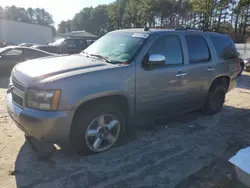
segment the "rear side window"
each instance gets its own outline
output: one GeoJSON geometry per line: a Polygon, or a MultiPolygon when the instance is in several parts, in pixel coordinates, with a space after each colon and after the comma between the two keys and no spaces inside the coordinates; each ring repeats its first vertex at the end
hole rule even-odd
{"type": "Polygon", "coordinates": [[[166,57],[165,63],[167,65],[176,65],[183,64],[183,56],[182,51],[181,42],[178,36],[173,35],[171,36],[165,36],[158,39],[152,46],[152,47],[149,52],[149,55],[154,54],[160,54],[166,57]]]}
{"type": "Polygon", "coordinates": [[[88,45],[86,40],[79,40],[78,45],[77,43],[77,48],[81,49],[85,49],[88,45]]]}
{"type": "Polygon", "coordinates": [[[206,41],[202,36],[196,35],[188,35],[185,37],[188,49],[189,59],[190,63],[196,63],[205,62],[209,60],[210,58],[210,52],[208,48],[207,42],[206,41]]]}
{"type": "Polygon", "coordinates": [[[211,40],[214,46],[219,58],[224,60],[233,59],[237,58],[238,56],[236,48],[233,42],[229,37],[225,36],[210,36],[211,40]]]}

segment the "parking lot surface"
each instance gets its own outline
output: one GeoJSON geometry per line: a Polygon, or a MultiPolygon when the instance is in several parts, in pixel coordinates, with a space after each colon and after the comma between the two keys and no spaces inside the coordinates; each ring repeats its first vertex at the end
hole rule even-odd
{"type": "Polygon", "coordinates": [[[231,187],[232,175],[230,166],[226,161],[240,149],[246,146],[250,143],[250,102],[250,75],[245,73],[239,78],[239,83],[237,88],[230,92],[227,96],[225,105],[221,113],[213,116],[205,116],[198,112],[194,112],[171,119],[162,118],[155,121],[154,125],[148,125],[144,127],[136,128],[129,127],[127,132],[119,145],[105,153],[86,157],[79,157],[74,152],[67,148],[58,150],[52,158],[48,160],[42,160],[37,157],[31,149],[28,143],[26,143],[22,132],[16,127],[7,114],[5,106],[4,95],[8,82],[8,78],[0,78],[0,188],[10,188],[17,187],[28,188],[35,187],[42,188],[59,187],[57,188],[100,187],[162,187],[166,188],[171,187],[183,188],[194,187],[231,187]]]}

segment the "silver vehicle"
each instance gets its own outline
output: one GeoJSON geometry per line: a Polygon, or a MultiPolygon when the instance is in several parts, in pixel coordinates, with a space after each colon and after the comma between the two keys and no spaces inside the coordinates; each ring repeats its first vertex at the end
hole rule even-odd
{"type": "Polygon", "coordinates": [[[106,151],[116,144],[130,121],[142,114],[144,118],[163,112],[170,116],[186,112],[195,109],[202,108],[206,114],[214,114],[219,112],[223,106],[226,93],[236,86],[237,75],[239,71],[239,62],[237,52],[234,44],[228,36],[216,33],[182,29],[167,30],[161,29],[130,29],[115,31],[107,34],[91,45],[80,54],[75,55],[27,61],[15,66],[11,74],[10,83],[7,93],[7,105],[9,114],[23,132],[29,136],[52,143],[70,143],[81,154],[88,154],[106,151]]]}

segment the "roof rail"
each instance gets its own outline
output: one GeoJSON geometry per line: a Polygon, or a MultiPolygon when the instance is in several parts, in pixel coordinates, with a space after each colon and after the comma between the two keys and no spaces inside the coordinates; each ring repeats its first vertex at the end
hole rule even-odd
{"type": "Polygon", "coordinates": [[[198,31],[202,32],[205,30],[195,28],[187,27],[182,27],[178,28],[175,28],[175,30],[185,31],[190,30],[198,31]]]}
{"type": "Polygon", "coordinates": [[[189,31],[193,31],[208,32],[215,32],[215,30],[213,29],[200,29],[188,27],[181,27],[179,28],[175,28],[175,30],[189,31]]]}

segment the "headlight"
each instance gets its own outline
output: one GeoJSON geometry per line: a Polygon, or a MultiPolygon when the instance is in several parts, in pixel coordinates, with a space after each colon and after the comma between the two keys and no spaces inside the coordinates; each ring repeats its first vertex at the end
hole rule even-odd
{"type": "Polygon", "coordinates": [[[43,110],[56,110],[58,106],[60,97],[61,90],[42,90],[28,89],[27,104],[28,107],[31,108],[43,110]]]}

